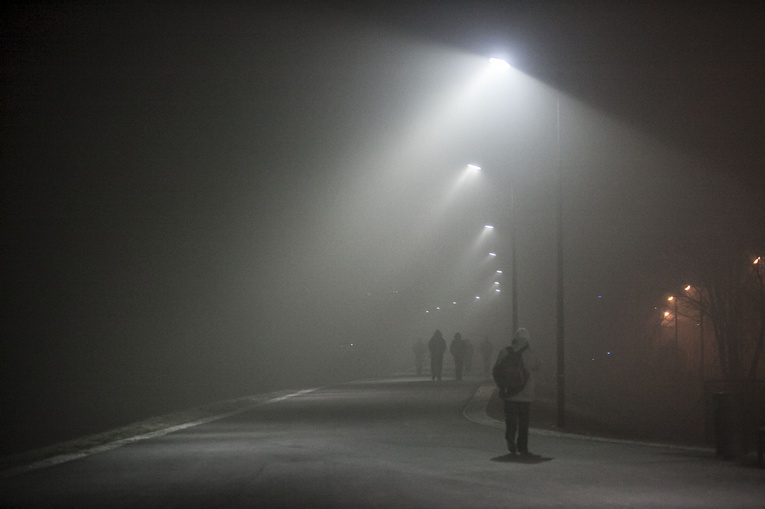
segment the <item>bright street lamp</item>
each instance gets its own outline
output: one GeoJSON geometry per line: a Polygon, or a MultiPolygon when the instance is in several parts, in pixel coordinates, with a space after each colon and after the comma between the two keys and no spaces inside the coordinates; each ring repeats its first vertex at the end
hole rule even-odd
{"type": "Polygon", "coordinates": [[[495,58],[489,58],[489,62],[492,68],[502,71],[508,71],[511,69],[511,65],[503,59],[495,58]]]}

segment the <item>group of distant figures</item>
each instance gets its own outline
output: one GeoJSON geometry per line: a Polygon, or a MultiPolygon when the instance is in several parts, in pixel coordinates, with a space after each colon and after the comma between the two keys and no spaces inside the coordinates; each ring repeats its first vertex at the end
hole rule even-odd
{"type": "MultiPolygon", "coordinates": [[[[436,330],[426,345],[422,337],[416,340],[413,346],[417,376],[424,375],[426,352],[430,355],[431,379],[441,381],[444,357],[447,350],[447,344],[440,330],[436,330]]],[[[450,343],[448,349],[453,358],[456,380],[462,380],[463,374],[471,374],[474,354],[474,344],[469,340],[463,339],[461,333],[457,332],[450,343]]],[[[487,336],[479,345],[484,365],[484,374],[489,374],[491,367],[493,346],[487,336]]]]}
{"type": "MultiPolygon", "coordinates": [[[[505,416],[505,437],[510,457],[520,454],[524,458],[537,457],[529,452],[528,441],[531,407],[535,394],[535,377],[541,367],[540,359],[530,347],[530,335],[526,328],[518,328],[513,335],[510,345],[500,350],[492,366],[493,345],[486,336],[479,346],[483,358],[485,374],[491,374],[498,388],[499,398],[503,401],[505,416]]],[[[441,381],[444,356],[447,350],[447,344],[440,330],[436,330],[426,345],[420,337],[413,346],[417,375],[423,376],[426,350],[430,353],[431,379],[441,381]]],[[[459,382],[465,373],[470,373],[473,359],[473,346],[471,342],[462,338],[461,333],[456,333],[448,348],[454,360],[455,378],[459,382]]]]}

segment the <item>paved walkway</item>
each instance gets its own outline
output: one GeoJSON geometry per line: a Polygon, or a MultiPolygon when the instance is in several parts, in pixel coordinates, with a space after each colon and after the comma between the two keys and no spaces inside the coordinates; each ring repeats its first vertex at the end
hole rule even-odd
{"type": "Polygon", "coordinates": [[[394,376],[311,390],[230,401],[226,411],[154,430],[28,464],[0,479],[0,508],[9,507],[339,507],[654,507],[765,508],[765,469],[748,468],[718,459],[708,450],[589,438],[542,430],[533,432],[530,448],[540,456],[529,462],[505,454],[502,424],[486,416],[485,403],[493,388],[482,380],[432,382],[409,376],[394,376]]]}

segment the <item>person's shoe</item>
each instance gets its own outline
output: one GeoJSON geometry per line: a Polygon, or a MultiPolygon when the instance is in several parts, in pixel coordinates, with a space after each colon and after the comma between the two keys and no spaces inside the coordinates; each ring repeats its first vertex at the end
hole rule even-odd
{"type": "Polygon", "coordinates": [[[520,454],[522,457],[527,458],[536,458],[541,456],[532,453],[528,451],[521,451],[520,454]]]}
{"type": "Polygon", "coordinates": [[[518,452],[516,447],[515,444],[508,444],[508,449],[510,453],[510,454],[514,455],[518,452]]]}

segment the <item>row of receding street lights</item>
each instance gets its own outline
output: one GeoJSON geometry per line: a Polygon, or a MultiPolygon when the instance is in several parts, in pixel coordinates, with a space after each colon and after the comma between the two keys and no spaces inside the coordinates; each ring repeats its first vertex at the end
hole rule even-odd
{"type": "MultiPolygon", "coordinates": [[[[511,252],[510,256],[511,264],[511,294],[512,316],[512,331],[516,331],[519,326],[518,310],[517,287],[518,283],[516,257],[515,242],[515,235],[514,212],[512,208],[512,188],[511,186],[510,231],[511,252]]],[[[494,225],[485,225],[485,229],[490,230],[495,230],[494,225]]],[[[495,257],[496,253],[490,251],[489,255],[495,257]]],[[[503,274],[503,270],[496,270],[497,274],[503,274]]],[[[495,285],[499,286],[498,280],[495,285]]],[[[496,292],[500,292],[499,287],[496,292]]]]}
{"type": "MultiPolygon", "coordinates": [[[[513,307],[512,320],[513,330],[517,330],[518,326],[517,295],[517,275],[514,242],[511,257],[511,261],[513,277],[512,278],[512,309],[513,307]]],[[[497,294],[502,292],[502,288],[499,279],[504,273],[503,269],[495,269],[493,279],[495,279],[491,284],[491,292],[497,294]]],[[[477,172],[482,169],[478,164],[467,164],[468,171],[477,172]]],[[[490,232],[495,230],[495,226],[491,224],[486,224],[483,229],[490,232]]],[[[491,258],[498,258],[497,251],[489,251],[487,255],[491,258]]],[[[473,301],[481,301],[480,295],[476,295],[473,301]]],[[[434,311],[441,311],[441,306],[435,306],[434,311]]],[[[514,239],[514,233],[511,228],[511,239],[514,239]]],[[[426,314],[430,314],[430,310],[426,310],[426,314]]],[[[456,306],[456,300],[451,303],[456,306]]]]}

